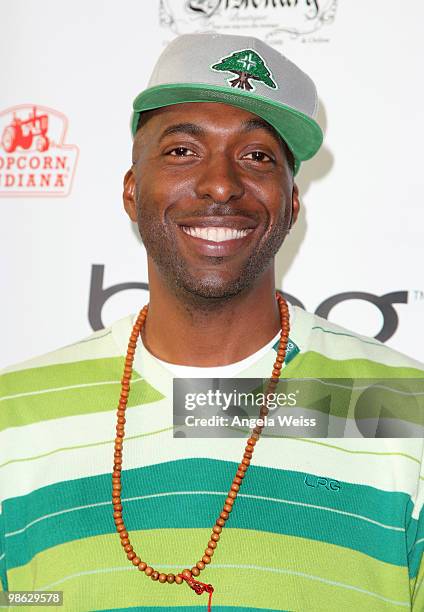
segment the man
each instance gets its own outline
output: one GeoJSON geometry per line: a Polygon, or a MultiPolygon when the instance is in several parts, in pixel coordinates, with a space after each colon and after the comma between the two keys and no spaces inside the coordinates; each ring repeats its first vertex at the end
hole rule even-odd
{"type": "Polygon", "coordinates": [[[212,439],[173,437],[172,378],[276,378],[281,370],[283,378],[356,378],[421,379],[423,366],[372,339],[359,336],[275,298],[274,257],[299,213],[299,199],[294,177],[301,162],[314,155],[322,141],[321,131],[314,120],[318,101],[312,81],[292,63],[256,38],[210,34],[179,36],[160,56],[148,88],[135,99],[133,163],[124,180],[124,208],[137,224],[148,254],[150,304],[138,317],[128,317],[74,345],[8,369],[2,379],[3,400],[1,453],[0,576],[3,590],[63,591],[65,610],[207,610],[266,610],[315,611],[424,609],[422,549],[424,544],[422,438],[339,439],[308,437],[274,437],[256,429],[247,442],[230,436],[212,439]]]}

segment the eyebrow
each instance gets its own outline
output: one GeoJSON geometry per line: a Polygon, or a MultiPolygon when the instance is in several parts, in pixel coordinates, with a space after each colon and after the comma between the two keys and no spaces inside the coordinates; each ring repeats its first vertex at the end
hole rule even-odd
{"type": "Polygon", "coordinates": [[[181,133],[189,134],[195,136],[201,136],[205,135],[205,131],[199,126],[192,123],[187,122],[183,123],[180,123],[169,126],[164,130],[160,137],[159,144],[163,139],[169,135],[181,133]]]}
{"type": "Polygon", "coordinates": [[[242,122],[242,132],[245,133],[258,129],[262,129],[266,131],[280,144],[282,143],[282,139],[278,133],[269,123],[264,120],[259,118],[252,119],[246,120],[242,122]]]}
{"type": "MultiPolygon", "coordinates": [[[[159,139],[159,143],[165,138],[170,135],[181,133],[189,134],[195,136],[204,136],[206,133],[204,129],[196,124],[188,122],[181,123],[175,124],[169,126],[164,130],[159,139]]],[[[281,138],[276,130],[271,125],[261,118],[256,118],[242,121],[240,133],[248,133],[255,130],[260,129],[267,131],[281,146],[282,142],[281,138]]]]}

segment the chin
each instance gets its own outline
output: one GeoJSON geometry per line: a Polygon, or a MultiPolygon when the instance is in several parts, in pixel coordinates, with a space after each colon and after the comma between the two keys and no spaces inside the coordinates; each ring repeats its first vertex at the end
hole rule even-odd
{"type": "Polygon", "coordinates": [[[194,278],[184,278],[178,279],[177,286],[188,294],[194,298],[205,299],[228,299],[240,293],[247,285],[243,283],[241,277],[229,279],[213,275],[198,279],[194,278]]]}

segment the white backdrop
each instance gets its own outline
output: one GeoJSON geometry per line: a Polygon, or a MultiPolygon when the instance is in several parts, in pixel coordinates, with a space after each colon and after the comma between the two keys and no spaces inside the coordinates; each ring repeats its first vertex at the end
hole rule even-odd
{"type": "Polygon", "coordinates": [[[164,45],[178,33],[206,29],[260,35],[298,64],[316,81],[321,102],[319,121],[325,132],[324,147],[314,160],[305,164],[298,177],[303,207],[301,217],[278,257],[277,286],[302,302],[312,312],[333,295],[348,293],[328,312],[328,319],[364,334],[381,337],[392,347],[424,361],[423,329],[424,299],[422,226],[424,221],[422,156],[424,91],[422,75],[424,4],[418,0],[406,2],[327,0],[151,0],[145,3],[140,0],[73,0],[72,4],[53,0],[3,0],[0,7],[1,88],[0,93],[0,194],[2,280],[0,365],[10,364],[75,341],[89,334],[101,319],[104,325],[141,307],[148,299],[148,293],[140,287],[116,291],[108,298],[101,290],[125,283],[147,283],[145,252],[121,204],[122,178],[131,161],[130,115],[132,99],[145,87],[151,69],[164,45]],[[352,292],[361,292],[368,300],[352,299],[352,292]],[[396,293],[378,301],[386,316],[371,300],[396,293]]]}

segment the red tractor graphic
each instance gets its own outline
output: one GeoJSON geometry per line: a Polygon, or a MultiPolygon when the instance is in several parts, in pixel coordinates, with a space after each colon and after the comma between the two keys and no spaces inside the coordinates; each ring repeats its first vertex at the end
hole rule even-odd
{"type": "Polygon", "coordinates": [[[36,149],[41,152],[48,150],[50,142],[47,136],[48,124],[48,114],[37,115],[37,110],[34,106],[31,115],[25,120],[18,118],[14,112],[12,122],[4,128],[1,140],[4,150],[8,153],[13,153],[19,147],[25,149],[29,149],[32,145],[35,139],[36,149]]]}

